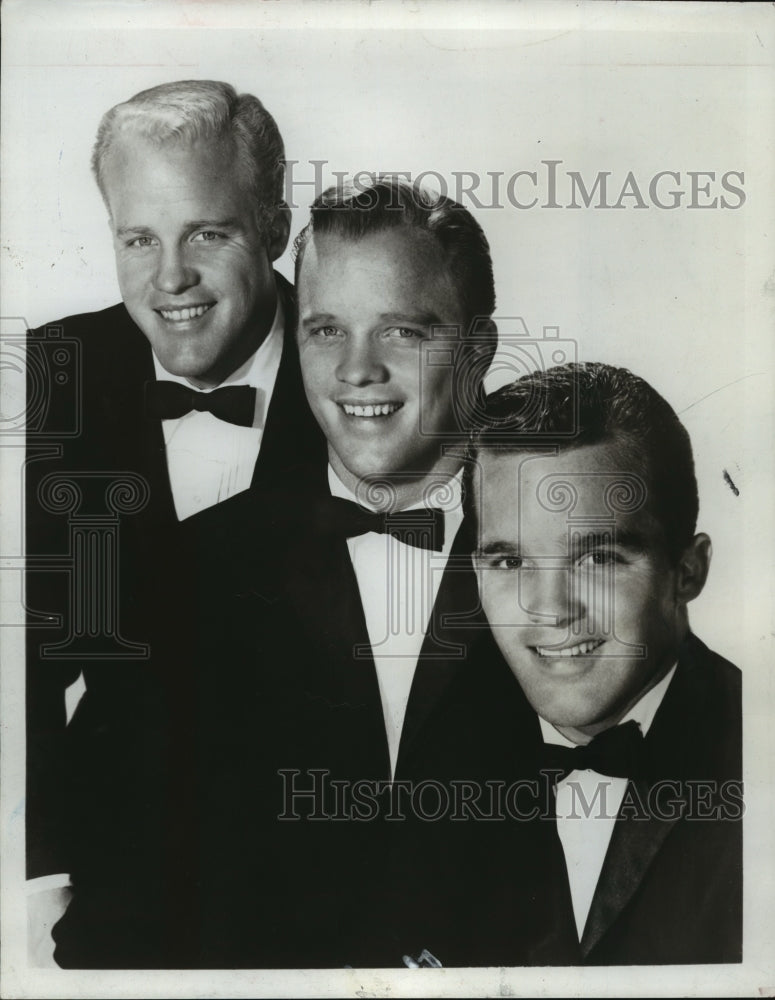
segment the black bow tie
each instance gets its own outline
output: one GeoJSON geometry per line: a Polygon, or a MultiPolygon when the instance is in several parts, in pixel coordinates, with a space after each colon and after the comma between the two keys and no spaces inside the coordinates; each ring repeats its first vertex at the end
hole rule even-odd
{"type": "Polygon", "coordinates": [[[319,503],[316,513],[319,528],[350,537],[372,532],[389,534],[406,544],[441,552],[444,542],[444,512],[437,508],[425,508],[384,513],[376,513],[349,500],[332,496],[319,503]]]}
{"type": "Polygon", "coordinates": [[[248,386],[229,386],[216,389],[210,392],[200,392],[173,381],[146,381],[145,386],[145,412],[148,417],[163,419],[176,419],[194,410],[209,412],[219,419],[242,426],[251,427],[254,421],[256,398],[256,388],[248,386]]]}
{"type": "Polygon", "coordinates": [[[637,777],[643,775],[645,760],[645,741],[639,726],[633,719],[623,725],[615,726],[599,734],[587,745],[570,748],[546,743],[543,748],[543,769],[563,772],[556,780],[561,779],[573,770],[590,769],[602,774],[614,777],[637,777]]]}

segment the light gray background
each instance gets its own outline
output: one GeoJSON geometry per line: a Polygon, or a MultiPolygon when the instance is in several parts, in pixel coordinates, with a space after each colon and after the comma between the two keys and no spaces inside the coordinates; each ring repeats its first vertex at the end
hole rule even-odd
{"type": "MultiPolygon", "coordinates": [[[[678,410],[694,441],[701,500],[700,525],[714,540],[714,559],[707,590],[690,611],[694,629],[709,645],[745,669],[748,779],[746,966],[729,972],[729,992],[774,986],[766,907],[772,892],[772,762],[769,714],[774,704],[767,651],[772,631],[772,366],[775,277],[773,270],[773,21],[771,5],[675,4],[372,5],[364,4],[48,3],[7,0],[3,7],[3,136],[2,317],[23,317],[30,326],[119,301],[106,215],[89,170],[89,155],[101,113],[145,87],[183,78],[220,78],[261,97],[280,125],[296,180],[313,180],[312,160],[325,160],[324,183],[332,181],[331,171],[436,171],[454,185],[454,171],[539,171],[539,196],[546,201],[545,159],[560,160],[558,201],[570,200],[565,170],[579,171],[588,185],[606,169],[614,202],[629,170],[646,198],[649,181],[659,170],[679,171],[684,200],[676,210],[646,209],[563,209],[472,208],[492,244],[499,316],[522,317],[533,335],[550,325],[578,344],[578,358],[623,364],[649,380],[678,410]],[[688,209],[691,171],[716,171],[711,194],[723,195],[718,178],[727,171],[744,171],[746,203],[738,209],[688,209]],[[726,469],[740,492],[736,497],[723,479],[726,469]]],[[[504,976],[516,991],[591,989],[711,992],[726,989],[718,970],[638,973],[537,974],[537,969],[504,976]]],[[[387,980],[344,973],[317,981],[296,979],[288,990],[355,991],[365,982],[381,996],[387,980]]],[[[128,978],[93,974],[76,981],[81,994],[132,995],[128,978]]],[[[433,973],[396,980],[395,991],[467,990],[454,970],[436,987],[433,973]]],[[[18,971],[31,995],[67,995],[72,974],[37,977],[18,971]]],[[[241,995],[283,988],[266,977],[231,974],[216,980],[241,995]]],[[[201,980],[191,974],[172,980],[134,974],[132,982],[180,996],[201,980]]],[[[293,235],[304,225],[314,188],[296,185],[293,235]]],[[[6,794],[3,832],[19,832],[17,803],[6,794]]],[[[3,912],[11,950],[19,931],[7,905],[3,912]]],[[[5,710],[21,696],[12,679],[6,689],[5,710]]],[[[287,276],[293,272],[289,252],[278,265],[287,276]]],[[[491,973],[487,988],[498,991],[502,979],[491,973]]],[[[523,179],[518,190],[525,201],[530,190],[523,179]]],[[[19,647],[5,629],[6,649],[19,647]]],[[[477,193],[487,201],[489,179],[477,193]]]]}

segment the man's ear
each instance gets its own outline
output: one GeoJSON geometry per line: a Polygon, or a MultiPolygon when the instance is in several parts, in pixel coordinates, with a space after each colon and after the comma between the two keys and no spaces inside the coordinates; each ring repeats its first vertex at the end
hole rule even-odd
{"type": "Polygon", "coordinates": [[[709,536],[703,533],[698,533],[686,548],[679,559],[676,572],[676,596],[679,602],[686,604],[697,597],[703,589],[708,575],[712,554],[712,545],[709,536]]]}
{"type": "Polygon", "coordinates": [[[487,359],[490,363],[497,349],[498,339],[498,331],[496,323],[492,317],[480,317],[475,320],[473,333],[474,349],[480,359],[487,359]]]}
{"type": "Polygon", "coordinates": [[[472,322],[469,334],[464,340],[465,354],[464,366],[458,372],[458,392],[465,392],[465,399],[475,401],[477,409],[481,401],[479,395],[484,393],[483,380],[491,366],[497,348],[498,338],[497,326],[492,318],[478,317],[472,322]],[[464,380],[461,385],[461,375],[464,380]]]}
{"type": "Polygon", "coordinates": [[[291,210],[284,201],[276,210],[267,241],[267,247],[270,261],[274,263],[284,252],[289,242],[291,219],[291,210]]]}

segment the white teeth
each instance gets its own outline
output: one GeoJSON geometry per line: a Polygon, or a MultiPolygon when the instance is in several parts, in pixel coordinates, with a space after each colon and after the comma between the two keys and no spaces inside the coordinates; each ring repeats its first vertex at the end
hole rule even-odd
{"type": "Polygon", "coordinates": [[[187,307],[176,309],[160,309],[159,311],[164,319],[170,321],[182,321],[200,317],[210,309],[213,304],[206,304],[193,307],[187,307]]]}
{"type": "Polygon", "coordinates": [[[343,403],[342,406],[347,415],[361,417],[380,417],[389,415],[398,410],[402,404],[391,403],[360,405],[355,405],[343,403]]]}
{"type": "Polygon", "coordinates": [[[601,645],[603,640],[590,640],[571,647],[559,648],[551,648],[536,646],[536,650],[541,656],[548,657],[564,657],[568,658],[576,656],[588,655],[601,645]]]}

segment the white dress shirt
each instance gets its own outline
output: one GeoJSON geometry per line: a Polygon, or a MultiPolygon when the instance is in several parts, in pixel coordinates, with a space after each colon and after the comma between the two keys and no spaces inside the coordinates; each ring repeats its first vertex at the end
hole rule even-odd
{"type": "MultiPolygon", "coordinates": [[[[629,779],[602,775],[595,771],[587,769],[573,771],[555,785],[557,826],[565,857],[578,937],[581,938],[619,810],[629,779]]],[[[645,737],[675,672],[675,664],[665,677],[639,700],[620,721],[620,725],[632,720],[637,722],[645,737]]],[[[539,716],[544,742],[571,748],[577,745],[561,734],[555,727],[539,716]]]]}
{"type": "MultiPolygon", "coordinates": [[[[255,387],[257,391],[255,416],[251,427],[242,427],[222,420],[207,412],[193,411],[179,418],[162,421],[168,469],[176,512],[180,521],[249,488],[260,449],[264,423],[279,369],[284,337],[284,314],[279,294],[274,321],[268,334],[254,355],[217,387],[247,385],[255,387]]],[[[173,381],[192,388],[186,378],[167,373],[154,354],[154,362],[157,380],[173,381]]]]}
{"type": "MultiPolygon", "coordinates": [[[[441,580],[453,542],[462,521],[460,473],[425,503],[418,503],[406,509],[422,509],[426,506],[444,509],[445,533],[443,550],[438,552],[404,543],[390,535],[371,532],[348,539],[347,543],[359,590],[377,674],[390,756],[391,778],[394,774],[402,728],[413,677],[441,580]]],[[[329,485],[333,496],[360,502],[341,482],[329,466],[329,485]]]]}

